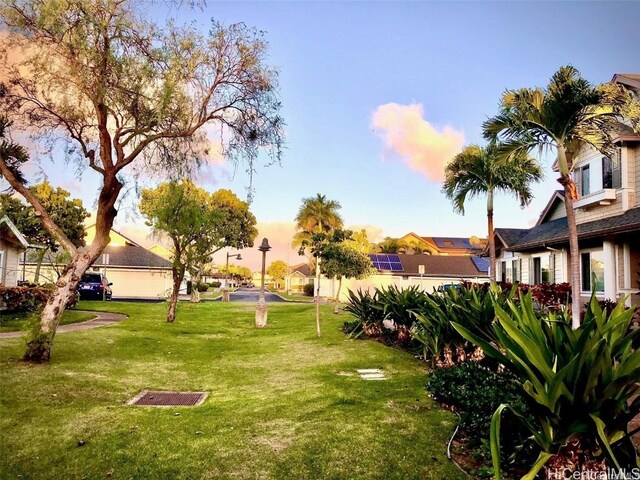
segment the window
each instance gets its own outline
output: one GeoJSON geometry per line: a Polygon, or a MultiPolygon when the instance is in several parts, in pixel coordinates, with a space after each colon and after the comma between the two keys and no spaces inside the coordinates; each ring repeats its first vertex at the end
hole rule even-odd
{"type": "Polygon", "coordinates": [[[588,195],[590,192],[590,169],[589,165],[585,165],[585,166],[575,169],[574,174],[574,181],[576,185],[576,189],[581,196],[588,195]]]}
{"type": "Polygon", "coordinates": [[[4,265],[4,251],[2,250],[0,250],[0,283],[4,283],[5,282],[4,277],[4,270],[5,272],[4,265]]]}
{"type": "Polygon", "coordinates": [[[522,281],[521,280],[521,260],[519,259],[515,259],[517,260],[512,260],[512,266],[511,270],[512,274],[512,279],[513,283],[522,281]]]}
{"type": "Polygon", "coordinates": [[[533,260],[533,284],[538,284],[542,282],[542,278],[541,259],[540,257],[534,257],[533,260]]]}
{"type": "Polygon", "coordinates": [[[537,257],[532,257],[530,265],[530,283],[535,284],[545,283],[549,283],[553,282],[552,274],[550,267],[551,260],[550,255],[544,255],[537,257]]]}
{"type": "Polygon", "coordinates": [[[620,149],[617,149],[617,152],[613,159],[606,157],[602,157],[602,180],[603,188],[611,188],[616,189],[621,187],[621,160],[620,149]]]}
{"type": "Polygon", "coordinates": [[[601,251],[582,252],[581,257],[581,267],[582,291],[587,292],[594,290],[597,292],[604,292],[604,269],[603,252],[601,251]]]}
{"type": "Polygon", "coordinates": [[[503,283],[507,281],[507,275],[506,262],[504,261],[502,261],[500,265],[501,277],[500,275],[501,281],[503,283]]]}
{"type": "Polygon", "coordinates": [[[553,253],[549,255],[549,267],[546,281],[550,283],[555,283],[556,258],[556,254],[553,253]]]}

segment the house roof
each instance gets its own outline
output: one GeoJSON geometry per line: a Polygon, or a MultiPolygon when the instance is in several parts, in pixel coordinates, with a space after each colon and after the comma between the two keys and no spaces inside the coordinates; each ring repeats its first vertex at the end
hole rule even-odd
{"type": "Polygon", "coordinates": [[[31,246],[27,240],[22,234],[11,220],[5,214],[0,220],[0,232],[2,233],[2,237],[11,243],[16,244],[20,248],[25,249],[31,246]],[[10,239],[13,237],[13,240],[10,239]]]}
{"type": "MultiPolygon", "coordinates": [[[[620,215],[605,218],[577,225],[578,237],[581,240],[598,237],[610,234],[640,231],[640,206],[626,211],[626,212],[620,215]]],[[[513,244],[507,247],[508,250],[517,251],[527,250],[547,245],[561,244],[568,242],[568,226],[566,217],[540,224],[530,229],[513,244]]]]}
{"type": "Polygon", "coordinates": [[[292,266],[290,266],[290,270],[292,274],[295,273],[299,273],[302,275],[306,277],[313,277],[314,275],[308,263],[302,263],[292,266]]]}
{"type": "MultiPolygon", "coordinates": [[[[108,266],[137,267],[166,268],[171,268],[172,264],[167,260],[157,255],[142,247],[138,246],[127,245],[125,246],[108,246],[104,249],[103,254],[109,254],[109,260],[108,266]]],[[[104,257],[100,256],[92,266],[104,266],[104,257]]]]}
{"type": "Polygon", "coordinates": [[[547,204],[540,215],[536,224],[537,225],[544,223],[546,219],[549,214],[553,209],[558,202],[564,203],[564,190],[556,190],[552,195],[547,204]]]}
{"type": "Polygon", "coordinates": [[[626,73],[620,74],[615,74],[612,79],[612,83],[620,83],[636,89],[640,89],[640,74],[626,73]]]}
{"type": "MultiPolygon", "coordinates": [[[[102,254],[92,265],[94,267],[105,267],[104,254],[110,255],[107,267],[151,268],[159,268],[168,269],[172,267],[172,263],[140,246],[135,246],[128,245],[124,246],[106,246],[102,254]]],[[[56,254],[49,251],[46,255],[46,262],[55,263],[56,254]]],[[[34,263],[36,260],[35,255],[30,255],[27,259],[27,263],[34,263]]]]}
{"type": "MultiPolygon", "coordinates": [[[[398,254],[403,267],[403,272],[385,272],[400,276],[419,276],[419,266],[424,264],[425,270],[424,277],[448,277],[452,278],[471,277],[486,276],[488,271],[479,269],[471,256],[447,256],[416,254],[398,254]]],[[[484,261],[477,262],[481,268],[484,266],[484,261]]]]}
{"type": "Polygon", "coordinates": [[[496,228],[495,231],[496,236],[502,243],[505,247],[509,247],[515,244],[528,233],[528,229],[502,228],[496,228]]]}

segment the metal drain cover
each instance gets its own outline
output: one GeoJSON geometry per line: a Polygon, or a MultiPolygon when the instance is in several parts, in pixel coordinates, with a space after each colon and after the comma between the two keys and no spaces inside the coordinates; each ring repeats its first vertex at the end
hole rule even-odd
{"type": "Polygon", "coordinates": [[[196,406],[202,404],[208,396],[208,392],[176,392],[154,391],[143,391],[127,402],[128,405],[151,406],[164,406],[168,407],[179,406],[196,406]]]}

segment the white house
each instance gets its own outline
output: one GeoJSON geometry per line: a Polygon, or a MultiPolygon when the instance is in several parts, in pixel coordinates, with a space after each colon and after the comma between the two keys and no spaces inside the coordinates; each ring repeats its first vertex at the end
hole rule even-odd
{"type": "MultiPolygon", "coordinates": [[[[628,293],[638,293],[640,286],[640,137],[627,125],[621,123],[615,143],[617,147],[614,158],[608,158],[589,146],[584,145],[575,159],[573,176],[580,197],[574,204],[580,252],[581,289],[585,302],[594,288],[599,298],[617,299],[628,293]]],[[[568,253],[568,231],[563,192],[559,191],[553,194],[535,226],[530,229],[496,228],[498,254],[497,278],[506,281],[519,281],[531,284],[545,282],[570,282],[570,261],[568,253]]],[[[640,91],[640,74],[627,75],[615,75],[613,81],[624,85],[637,95],[640,91]]],[[[640,305],[640,296],[632,295],[629,300],[630,304],[640,305]]]]}

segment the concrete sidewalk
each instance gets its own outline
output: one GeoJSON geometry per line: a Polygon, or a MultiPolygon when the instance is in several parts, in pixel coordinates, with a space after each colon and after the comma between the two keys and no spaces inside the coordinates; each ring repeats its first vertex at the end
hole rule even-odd
{"type": "MultiPolygon", "coordinates": [[[[117,323],[129,317],[122,314],[108,312],[86,311],[90,313],[95,313],[96,317],[90,320],[82,322],[59,326],[56,331],[56,334],[69,332],[86,330],[117,323]]],[[[15,332],[6,332],[0,333],[0,339],[9,338],[18,338],[24,336],[26,332],[22,331],[17,331],[15,332]]]]}

